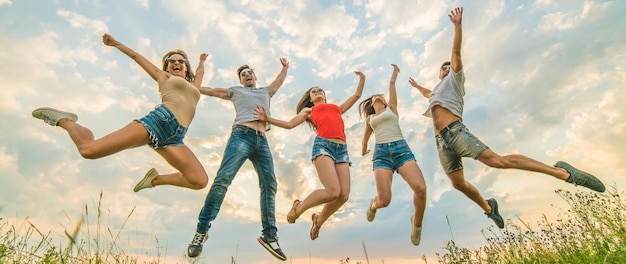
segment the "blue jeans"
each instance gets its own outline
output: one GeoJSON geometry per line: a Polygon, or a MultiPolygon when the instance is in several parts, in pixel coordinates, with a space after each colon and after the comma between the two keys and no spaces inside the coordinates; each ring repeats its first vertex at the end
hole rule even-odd
{"type": "Polygon", "coordinates": [[[320,156],[327,156],[334,160],[334,164],[343,163],[348,163],[350,167],[352,163],[349,159],[347,144],[342,144],[334,142],[322,137],[317,136],[314,140],[311,161],[320,156]]]}
{"type": "Polygon", "coordinates": [[[206,197],[204,205],[198,217],[197,232],[202,233],[206,233],[211,226],[211,222],[216,218],[222,204],[228,188],[240,168],[247,159],[251,161],[259,178],[260,198],[260,204],[262,224],[262,233],[264,237],[277,237],[277,230],[275,216],[275,197],[277,189],[277,183],[274,171],[273,160],[267,140],[264,134],[252,128],[241,125],[235,125],[232,129],[231,134],[224,152],[223,159],[219,168],[215,179],[206,197]]]}
{"type": "Polygon", "coordinates": [[[384,169],[394,171],[398,171],[398,169],[408,161],[412,160],[414,161],[416,160],[411,150],[406,141],[407,140],[402,139],[397,141],[385,143],[376,143],[373,156],[373,169],[384,169]]]}
{"type": "Polygon", "coordinates": [[[184,146],[183,139],[187,131],[187,128],[180,125],[174,115],[166,105],[159,104],[149,114],[140,119],[135,120],[143,125],[148,132],[151,140],[149,146],[155,149],[158,148],[163,148],[169,146],[184,146]]]}

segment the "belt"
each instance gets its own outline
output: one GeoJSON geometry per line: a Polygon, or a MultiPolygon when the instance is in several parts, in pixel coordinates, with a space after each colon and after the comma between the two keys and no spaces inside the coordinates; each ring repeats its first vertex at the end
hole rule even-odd
{"type": "Polygon", "coordinates": [[[447,126],[441,130],[440,129],[439,135],[441,135],[447,132],[454,126],[458,124],[461,124],[461,121],[459,120],[457,120],[451,123],[447,126]]]}
{"type": "Polygon", "coordinates": [[[257,130],[251,127],[243,125],[241,125],[237,124],[239,125],[234,125],[233,128],[238,128],[246,130],[248,132],[253,133],[257,136],[265,137],[265,132],[257,130]]]}

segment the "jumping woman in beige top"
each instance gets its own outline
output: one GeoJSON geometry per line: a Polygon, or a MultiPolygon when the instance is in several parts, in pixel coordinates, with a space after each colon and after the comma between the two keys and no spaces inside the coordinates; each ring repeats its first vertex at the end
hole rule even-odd
{"type": "Polygon", "coordinates": [[[89,159],[95,159],[107,156],[123,150],[145,145],[149,145],[171,165],[179,171],[174,173],[161,175],[153,168],[148,171],[144,177],[134,188],[135,192],[158,185],[171,185],[194,189],[202,189],[208,184],[208,178],[206,172],[197,158],[187,146],[182,141],[194,115],[196,106],[200,96],[199,89],[204,71],[203,64],[207,57],[206,53],[201,54],[195,77],[191,68],[186,52],[179,50],[169,51],[163,58],[163,68],[160,69],[138,53],[124,45],[108,34],[103,34],[103,41],[105,45],[115,47],[135,61],[157,82],[161,98],[161,104],[143,118],[134,120],[124,127],[96,140],[91,130],[77,123],[77,114],[62,111],[48,107],[37,108],[31,114],[36,118],[41,119],[51,125],[60,127],[66,130],[82,157],[89,159]]]}

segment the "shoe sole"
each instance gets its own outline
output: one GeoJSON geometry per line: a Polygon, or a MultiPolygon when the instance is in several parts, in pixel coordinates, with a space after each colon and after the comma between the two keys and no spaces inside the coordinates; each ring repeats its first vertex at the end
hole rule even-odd
{"type": "Polygon", "coordinates": [[[606,188],[602,182],[596,177],[588,173],[578,169],[571,165],[567,163],[562,161],[558,161],[554,166],[564,169],[570,174],[570,178],[565,181],[575,185],[576,186],[582,186],[598,192],[605,192],[606,188]],[[577,182],[571,177],[578,178],[578,180],[582,180],[582,182],[577,182]],[[572,181],[567,181],[572,178],[572,181]]]}
{"type": "MultiPolygon", "coordinates": [[[[143,179],[141,181],[137,183],[133,190],[135,191],[133,192],[137,192],[145,188],[141,188],[141,186],[145,184],[148,180],[149,178],[151,182],[156,176],[158,176],[158,173],[155,168],[151,168],[145,175],[143,179]],[[151,176],[155,174],[157,175],[155,176],[153,177],[151,176]]],[[[153,187],[151,183],[150,185],[153,187]]]]}
{"type": "Polygon", "coordinates": [[[75,122],[78,120],[78,116],[74,113],[62,111],[53,108],[47,107],[41,107],[32,111],[31,115],[35,118],[44,120],[43,119],[42,112],[47,111],[48,111],[68,116],[64,118],[67,118],[75,122]]]}
{"type": "Polygon", "coordinates": [[[267,243],[260,237],[256,239],[265,249],[275,257],[280,260],[285,261],[287,258],[280,255],[275,252],[271,246],[267,243]]]}

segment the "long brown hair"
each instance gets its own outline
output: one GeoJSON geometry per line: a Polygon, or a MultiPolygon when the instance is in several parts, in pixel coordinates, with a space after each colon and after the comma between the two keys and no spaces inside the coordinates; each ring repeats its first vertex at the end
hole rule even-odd
{"type": "Polygon", "coordinates": [[[362,101],[359,105],[359,114],[361,119],[364,115],[366,117],[370,115],[375,114],[375,110],[372,103],[372,98],[373,100],[374,95],[373,95],[368,98],[362,101]]]}
{"type": "Polygon", "coordinates": [[[189,62],[189,58],[185,52],[179,49],[176,49],[165,54],[162,59],[163,65],[162,71],[166,71],[169,64],[167,60],[170,56],[174,54],[178,54],[182,56],[186,59],[185,63],[187,71],[185,73],[185,79],[189,82],[193,82],[195,78],[193,71],[189,62]]]}
{"type": "MultiPolygon", "coordinates": [[[[319,88],[318,86],[314,86],[310,88],[306,90],[306,91],[300,99],[296,107],[296,114],[299,114],[301,110],[307,107],[312,108],[314,105],[311,99],[310,93],[313,88],[319,88]]],[[[317,127],[313,124],[309,118],[306,118],[306,121],[311,129],[315,131],[317,130],[317,127]]],[[[325,94],[324,90],[322,92],[325,94]]]]}

